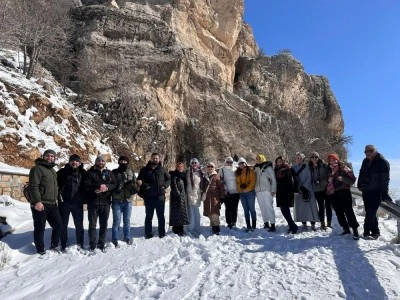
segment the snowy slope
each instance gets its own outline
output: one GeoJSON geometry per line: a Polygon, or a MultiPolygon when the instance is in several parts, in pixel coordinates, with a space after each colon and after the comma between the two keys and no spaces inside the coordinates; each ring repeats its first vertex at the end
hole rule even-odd
{"type": "MultiPolygon", "coordinates": [[[[82,255],[72,245],[67,254],[57,255],[47,254],[41,259],[37,256],[33,245],[31,213],[27,204],[14,201],[5,196],[0,196],[0,215],[6,215],[10,224],[17,230],[3,239],[7,249],[7,256],[12,259],[0,273],[1,299],[288,299],[400,299],[400,246],[392,243],[397,232],[395,219],[380,218],[382,236],[376,241],[364,240],[354,241],[350,235],[342,237],[338,235],[341,231],[335,219],[333,231],[303,231],[296,235],[285,234],[287,227],[277,208],[277,234],[267,233],[263,228],[251,233],[245,233],[242,228],[244,224],[243,210],[239,209],[239,230],[230,230],[223,225],[221,236],[211,236],[207,218],[202,218],[202,235],[197,239],[189,236],[179,237],[169,231],[166,238],[146,240],[142,237],[144,230],[144,207],[134,207],[132,221],[134,241],[133,246],[128,246],[121,242],[121,248],[115,249],[111,244],[106,253],[98,253],[92,256],[82,255]],[[14,205],[3,206],[6,200],[14,205]]],[[[357,210],[358,220],[362,224],[362,205],[358,202],[357,210]]],[[[70,228],[70,240],[74,241],[74,229],[70,228]]],[[[49,244],[50,232],[48,228],[45,240],[49,244]]],[[[112,220],[110,216],[109,228],[112,220]]],[[[157,223],[155,217],[153,225],[157,223]]]]}

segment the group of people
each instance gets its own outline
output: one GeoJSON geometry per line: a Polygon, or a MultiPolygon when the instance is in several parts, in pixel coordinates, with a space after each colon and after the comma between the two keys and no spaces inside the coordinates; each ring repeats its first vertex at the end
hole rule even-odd
{"type": "MultiPolygon", "coordinates": [[[[184,163],[178,162],[174,170],[169,172],[162,166],[159,154],[153,153],[147,165],[140,169],[138,176],[129,168],[129,157],[120,155],[118,162],[119,167],[111,171],[107,169],[104,156],[97,157],[94,165],[87,172],[83,167],[79,155],[72,154],[67,165],[56,173],[54,169],[56,154],[53,150],[46,150],[43,154],[43,158],[38,158],[29,175],[29,185],[31,200],[31,207],[34,223],[34,243],[39,254],[45,254],[43,238],[46,221],[53,227],[50,248],[56,252],[60,240],[62,251],[68,246],[68,221],[71,213],[75,224],[77,245],[82,248],[84,239],[83,228],[83,203],[87,204],[89,227],[89,246],[92,251],[97,248],[104,251],[106,239],[107,225],[111,206],[113,211],[112,242],[118,248],[121,215],[123,219],[123,240],[131,245],[130,222],[133,195],[137,194],[144,199],[145,209],[145,239],[153,238],[152,222],[155,210],[158,221],[158,238],[165,238],[165,209],[166,191],[170,186],[169,225],[174,233],[181,236],[188,232],[195,236],[200,235],[200,207],[203,202],[203,215],[209,218],[213,234],[220,235],[220,215],[221,205],[225,204],[225,219],[228,229],[236,228],[239,200],[243,207],[246,225],[245,232],[252,231],[257,227],[257,217],[255,205],[256,197],[263,221],[262,227],[271,232],[276,232],[275,219],[274,198],[288,224],[287,233],[297,234],[299,228],[296,222],[301,222],[306,229],[309,221],[312,230],[316,230],[316,222],[320,222],[322,230],[332,226],[332,207],[336,214],[339,224],[343,229],[342,235],[353,233],[353,239],[359,239],[358,224],[353,208],[350,187],[357,181],[351,169],[341,161],[336,153],[332,153],[327,156],[327,164],[322,160],[317,152],[310,153],[308,164],[304,154],[299,152],[295,154],[295,163],[291,166],[282,156],[276,157],[274,165],[261,153],[256,156],[256,164],[250,167],[245,158],[241,157],[235,163],[232,157],[226,157],[224,166],[218,169],[213,162],[207,162],[204,172],[197,158],[192,158],[186,171],[184,163]],[[96,233],[98,219],[100,227],[98,239],[96,233]],[[290,210],[293,206],[293,218],[290,210]]],[[[389,164],[377,150],[374,145],[366,145],[365,150],[366,157],[361,166],[357,187],[362,191],[366,214],[364,224],[364,237],[378,238],[380,233],[376,214],[381,201],[391,201],[388,191],[389,183],[389,164]]]]}

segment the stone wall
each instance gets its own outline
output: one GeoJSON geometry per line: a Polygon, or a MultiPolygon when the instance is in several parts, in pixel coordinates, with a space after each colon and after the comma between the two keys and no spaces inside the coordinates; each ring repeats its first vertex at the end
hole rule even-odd
{"type": "Polygon", "coordinates": [[[24,202],[28,202],[27,201],[24,196],[22,190],[25,183],[28,182],[28,174],[5,172],[7,171],[0,171],[0,194],[3,195],[7,195],[14,199],[24,202]]]}
{"type": "MultiPolygon", "coordinates": [[[[23,202],[27,202],[27,201],[23,194],[22,190],[25,183],[29,181],[29,177],[28,174],[24,174],[16,172],[15,173],[11,172],[4,171],[0,171],[0,195],[7,195],[16,200],[23,202]]],[[[135,206],[144,206],[144,200],[135,194],[133,204],[135,206]]]]}

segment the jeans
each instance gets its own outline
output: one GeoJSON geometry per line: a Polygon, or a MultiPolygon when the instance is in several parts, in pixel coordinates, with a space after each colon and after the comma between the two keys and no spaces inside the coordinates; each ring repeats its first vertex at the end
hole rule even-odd
{"type": "Polygon", "coordinates": [[[165,198],[163,197],[160,197],[156,198],[146,198],[144,202],[145,202],[145,210],[146,214],[145,219],[145,235],[147,236],[151,236],[152,234],[152,221],[154,214],[154,210],[156,210],[156,212],[158,220],[158,231],[160,236],[164,236],[165,234],[165,218],[164,214],[165,208],[165,198]]]}
{"type": "Polygon", "coordinates": [[[130,201],[124,200],[126,201],[113,201],[112,204],[113,215],[112,234],[112,240],[115,241],[119,239],[119,228],[121,221],[121,213],[123,216],[123,232],[124,240],[128,240],[131,238],[130,233],[130,220],[132,212],[132,204],[130,201]]]}
{"type": "Polygon", "coordinates": [[[83,218],[84,214],[83,209],[83,204],[72,204],[65,202],[61,202],[59,208],[62,221],[61,244],[62,248],[65,248],[68,244],[68,226],[70,214],[72,214],[73,219],[75,227],[76,243],[83,248],[84,236],[83,218]]]}
{"type": "Polygon", "coordinates": [[[331,222],[332,218],[332,204],[331,202],[332,196],[328,195],[327,196],[325,191],[320,191],[322,192],[314,192],[314,194],[318,204],[318,213],[320,221],[320,222],[324,222],[325,218],[325,210],[326,212],[327,222],[331,222]]]}
{"type": "Polygon", "coordinates": [[[50,248],[54,248],[58,246],[59,241],[62,227],[62,221],[60,215],[59,210],[57,205],[50,205],[44,204],[44,211],[37,211],[32,205],[31,208],[32,213],[34,228],[34,242],[38,253],[44,252],[44,235],[46,222],[47,220],[52,228],[51,243],[50,248]]]}
{"type": "Polygon", "coordinates": [[[200,212],[200,208],[197,206],[193,205],[189,205],[190,217],[190,224],[187,226],[187,230],[192,233],[195,234],[200,234],[200,217],[201,219],[200,212]]]}
{"type": "Polygon", "coordinates": [[[99,232],[99,238],[97,243],[97,247],[102,248],[104,247],[106,237],[108,221],[110,210],[110,205],[88,205],[88,213],[89,229],[88,231],[89,235],[89,239],[90,249],[96,249],[96,231],[97,221],[99,218],[99,223],[100,227],[99,232]]]}
{"type": "Polygon", "coordinates": [[[240,194],[242,206],[243,206],[245,218],[247,226],[248,228],[250,225],[250,217],[251,215],[252,222],[255,223],[256,221],[255,199],[256,194],[254,190],[249,192],[245,192],[240,194]]]}

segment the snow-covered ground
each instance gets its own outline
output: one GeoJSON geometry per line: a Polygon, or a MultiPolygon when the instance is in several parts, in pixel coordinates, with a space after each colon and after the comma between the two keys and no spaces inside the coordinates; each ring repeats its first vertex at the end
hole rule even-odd
{"type": "MultiPolygon", "coordinates": [[[[9,260],[0,272],[0,299],[195,299],[400,299],[400,246],[393,243],[397,233],[396,220],[389,218],[380,218],[382,236],[377,240],[353,240],[351,235],[339,236],[341,230],[334,216],[333,230],[315,232],[303,231],[295,235],[286,235],[287,226],[277,208],[277,233],[269,233],[260,228],[246,234],[243,229],[244,219],[240,204],[238,229],[230,230],[226,227],[222,216],[222,230],[220,236],[211,236],[207,218],[202,218],[202,234],[198,239],[190,236],[178,237],[169,230],[165,238],[143,239],[144,207],[133,207],[132,225],[134,241],[132,247],[120,242],[121,247],[116,249],[110,244],[106,253],[99,252],[91,256],[80,254],[73,245],[66,254],[46,254],[42,259],[37,255],[33,244],[31,212],[28,204],[17,202],[6,196],[0,196],[0,215],[5,216],[15,232],[7,236],[0,242],[5,249],[0,255],[2,261],[9,260]]],[[[363,220],[361,202],[357,201],[356,211],[361,225],[363,220]]],[[[71,219],[69,233],[70,241],[74,241],[73,223],[71,219]]],[[[47,228],[45,236],[46,245],[49,244],[51,230],[47,228]]],[[[261,216],[258,211],[259,226],[261,226],[261,216]]],[[[153,223],[156,234],[156,216],[153,223]]],[[[113,219],[110,215],[109,228],[113,219]]],[[[165,213],[168,217],[168,206],[165,213]]],[[[108,240],[111,234],[109,229],[108,240]]]]}

